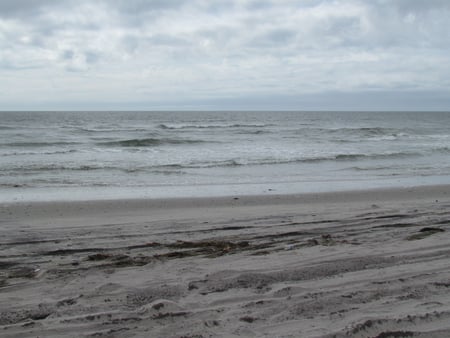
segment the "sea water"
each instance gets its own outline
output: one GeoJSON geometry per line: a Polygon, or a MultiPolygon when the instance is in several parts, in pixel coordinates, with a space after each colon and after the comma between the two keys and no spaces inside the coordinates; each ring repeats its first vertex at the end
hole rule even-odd
{"type": "Polygon", "coordinates": [[[0,112],[0,201],[56,200],[211,196],[295,193],[450,183],[450,112],[248,112],[244,111],[224,112],[87,112],[0,112]]]}

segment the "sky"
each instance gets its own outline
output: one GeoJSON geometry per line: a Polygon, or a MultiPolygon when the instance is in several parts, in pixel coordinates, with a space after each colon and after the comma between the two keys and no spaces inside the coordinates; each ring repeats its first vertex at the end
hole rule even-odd
{"type": "Polygon", "coordinates": [[[162,0],[0,0],[0,110],[296,110],[450,110],[450,0],[162,0]]]}

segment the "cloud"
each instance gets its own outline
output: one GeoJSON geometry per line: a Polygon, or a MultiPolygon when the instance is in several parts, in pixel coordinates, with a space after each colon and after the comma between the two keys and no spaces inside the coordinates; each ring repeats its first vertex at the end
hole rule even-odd
{"type": "MultiPolygon", "coordinates": [[[[429,14],[430,11],[450,10],[450,3],[445,0],[430,0],[426,1],[418,0],[398,0],[391,5],[395,6],[402,15],[406,14],[413,13],[421,15],[425,14],[429,14]]],[[[385,1],[380,1],[380,5],[385,5],[388,3],[385,1]]]]}
{"type": "Polygon", "coordinates": [[[94,106],[113,98],[127,102],[147,102],[168,107],[176,96],[178,102],[211,102],[219,105],[234,98],[239,102],[256,102],[256,98],[276,98],[316,95],[336,101],[336,93],[349,93],[364,98],[369,106],[375,104],[363,92],[405,92],[442,93],[450,90],[450,45],[448,47],[450,2],[442,0],[419,1],[413,0],[386,1],[342,0],[303,1],[283,0],[274,1],[236,0],[171,0],[102,0],[96,1],[76,0],[3,0],[0,4],[0,76],[8,79],[8,85],[0,83],[0,92],[12,102],[22,103],[24,94],[30,101],[56,96],[60,102],[91,102],[94,106]]]}
{"type": "Polygon", "coordinates": [[[163,0],[154,0],[150,1],[146,0],[132,0],[134,1],[126,0],[101,0],[104,4],[108,4],[117,9],[118,11],[132,15],[134,15],[145,12],[161,11],[168,10],[180,9],[184,5],[188,2],[184,0],[169,0],[171,1],[163,0]]]}
{"type": "Polygon", "coordinates": [[[55,2],[51,0],[4,0],[0,2],[0,17],[7,18],[22,17],[26,17],[38,14],[39,12],[44,10],[48,6],[55,2]]]}

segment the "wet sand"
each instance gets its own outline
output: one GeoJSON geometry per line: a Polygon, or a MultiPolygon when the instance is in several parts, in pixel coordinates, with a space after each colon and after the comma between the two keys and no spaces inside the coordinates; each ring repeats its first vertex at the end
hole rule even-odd
{"type": "Polygon", "coordinates": [[[450,186],[412,188],[298,195],[231,197],[193,199],[131,200],[0,204],[0,337],[337,337],[450,337],[450,186]]]}

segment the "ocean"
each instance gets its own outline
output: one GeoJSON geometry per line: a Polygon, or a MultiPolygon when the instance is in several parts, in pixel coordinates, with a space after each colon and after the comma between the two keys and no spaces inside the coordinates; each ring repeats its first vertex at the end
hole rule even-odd
{"type": "Polygon", "coordinates": [[[13,201],[183,197],[297,193],[438,184],[450,184],[450,112],[243,112],[126,112],[0,112],[0,202],[13,201]]]}

